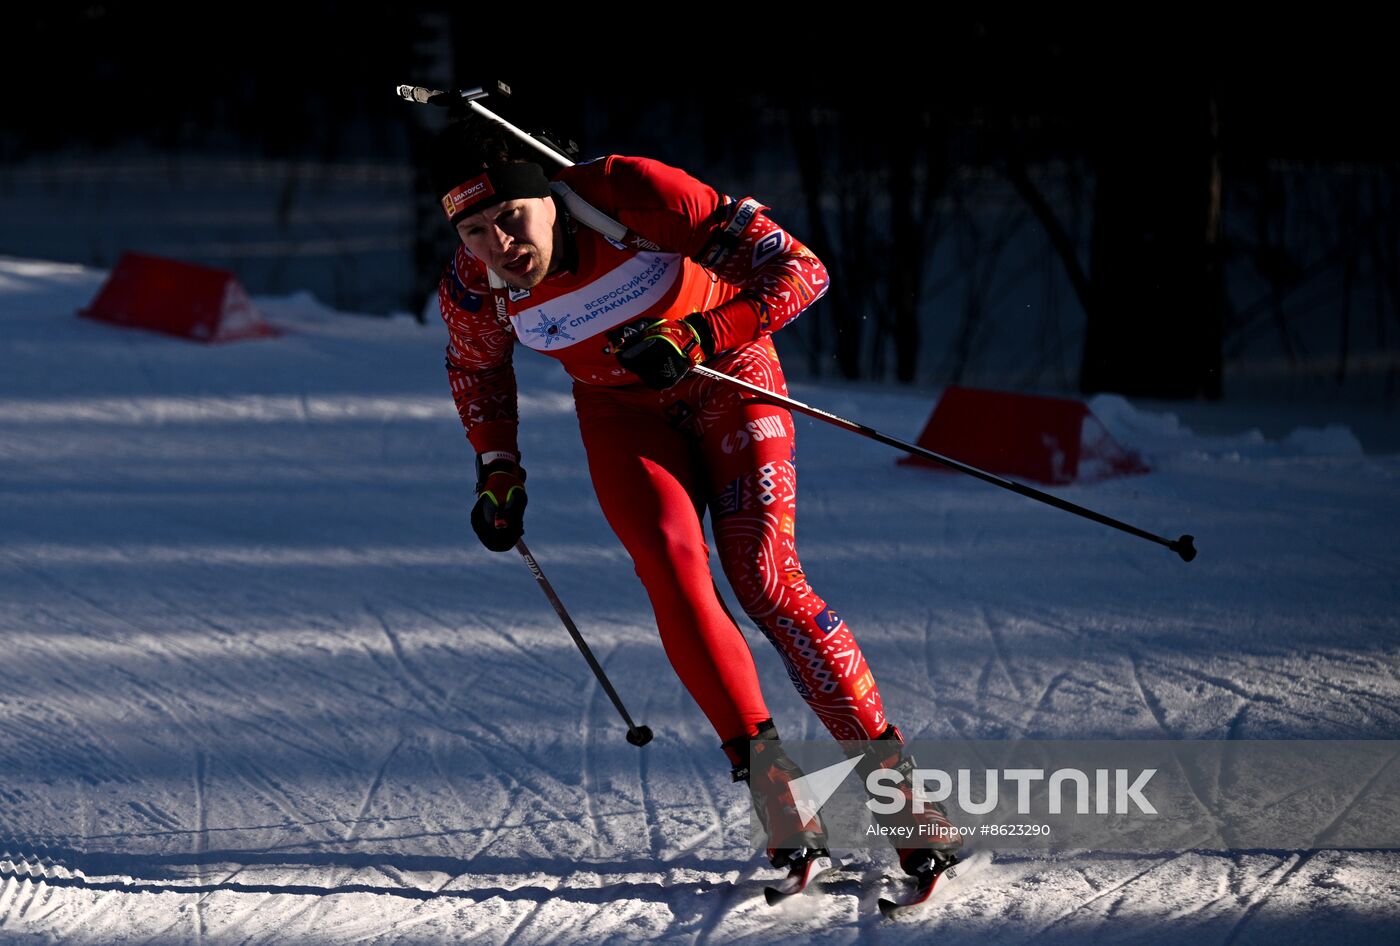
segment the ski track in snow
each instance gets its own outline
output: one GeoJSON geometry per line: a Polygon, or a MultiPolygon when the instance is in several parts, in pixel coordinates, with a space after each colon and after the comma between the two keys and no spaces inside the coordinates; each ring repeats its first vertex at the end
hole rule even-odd
{"type": "MultiPolygon", "coordinates": [[[[442,328],[332,313],[305,296],[257,301],[289,333],[277,340],[208,347],[74,319],[103,276],[74,267],[0,260],[0,518],[0,943],[266,943],[815,942],[1204,943],[1385,942],[1400,930],[1400,855],[1318,849],[1340,818],[1299,832],[1300,850],[1064,855],[1007,851],[911,918],[879,920],[874,900],[902,885],[890,851],[851,851],[817,893],[768,909],[760,888],[778,875],[747,847],[747,798],[658,646],[644,593],[591,498],[564,377],[552,363],[520,353],[522,444],[531,473],[530,543],[629,709],[657,738],[639,751],[520,561],[480,550],[466,521],[471,462],[441,372],[442,328]]],[[[1154,474],[1057,492],[1158,531],[1194,531],[1202,557],[1185,567],[1167,553],[973,482],[896,466],[887,448],[799,419],[803,556],[812,585],[848,619],[876,674],[890,715],[911,738],[1395,738],[1400,730],[1400,561],[1393,536],[1400,511],[1400,458],[1317,454],[1252,438],[1195,438],[1158,416],[1108,404],[1148,451],[1154,474]],[[850,493],[852,467],[870,488],[850,493]]],[[[796,395],[903,436],[915,436],[932,405],[897,393],[811,388],[796,395]]],[[[821,735],[768,643],[743,621],[778,726],[790,739],[821,735]]],[[[1189,781],[1203,809],[1222,791],[1220,772],[1189,781]]],[[[1273,804],[1288,805],[1298,790],[1283,784],[1273,804]]],[[[1374,780],[1398,763],[1377,757],[1374,780]]]]}

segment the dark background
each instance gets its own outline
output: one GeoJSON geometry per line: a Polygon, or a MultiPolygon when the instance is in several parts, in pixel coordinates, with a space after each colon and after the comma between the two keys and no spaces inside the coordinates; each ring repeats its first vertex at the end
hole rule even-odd
{"type": "Polygon", "coordinates": [[[792,335],[808,372],[911,383],[998,380],[1002,386],[1215,399],[1249,381],[1285,393],[1347,392],[1392,403],[1400,389],[1399,150],[1388,83],[1388,32],[1380,24],[1195,13],[1188,17],[1048,15],[971,19],[930,12],[927,26],[872,10],[871,19],[828,19],[798,8],[770,21],[731,22],[697,10],[685,26],[651,11],[627,11],[615,22],[570,23],[527,10],[488,14],[467,6],[312,3],[173,11],[132,4],[63,4],[7,15],[0,170],[0,252],[111,266],[120,250],[191,246],[229,222],[255,191],[271,206],[261,230],[223,233],[197,260],[234,269],[254,293],[310,289],[330,304],[359,311],[423,313],[451,240],[415,167],[441,116],[392,96],[402,81],[440,88],[508,82],[513,94],[486,103],[523,126],[578,141],[584,154],[642,152],[681,166],[730,193],[755,193],[829,264],[834,289],[792,335]],[[186,232],[156,236],[177,207],[186,232]],[[311,205],[319,232],[297,229],[311,205]],[[229,192],[206,206],[190,196],[229,192]]]}

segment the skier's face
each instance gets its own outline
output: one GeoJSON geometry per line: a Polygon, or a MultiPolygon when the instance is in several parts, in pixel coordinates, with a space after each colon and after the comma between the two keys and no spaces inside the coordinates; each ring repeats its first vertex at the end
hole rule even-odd
{"type": "Polygon", "coordinates": [[[517,288],[530,288],[538,284],[558,266],[555,254],[557,214],[553,199],[547,197],[509,200],[462,219],[457,225],[457,231],[468,250],[504,279],[506,283],[517,288]]]}

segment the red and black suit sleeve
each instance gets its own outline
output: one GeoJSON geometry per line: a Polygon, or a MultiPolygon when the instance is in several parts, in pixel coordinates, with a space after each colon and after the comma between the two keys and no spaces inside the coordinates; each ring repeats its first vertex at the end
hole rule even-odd
{"type": "Polygon", "coordinates": [[[514,337],[504,320],[498,317],[484,266],[460,246],[439,282],[439,307],[450,334],[446,352],[446,365],[453,399],[469,440],[478,454],[505,452],[519,460],[517,390],[512,360],[514,337]]]}

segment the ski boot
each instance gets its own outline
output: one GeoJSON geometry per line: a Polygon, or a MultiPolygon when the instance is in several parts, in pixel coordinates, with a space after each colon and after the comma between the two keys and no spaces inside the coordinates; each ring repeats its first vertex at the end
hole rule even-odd
{"type": "Polygon", "coordinates": [[[816,877],[835,868],[837,864],[828,851],[825,830],[818,813],[814,812],[808,817],[799,812],[791,790],[791,783],[805,774],[777,742],[777,732],[771,720],[764,720],[755,736],[733,740],[723,746],[733,765],[733,781],[746,781],[768,844],[766,852],[771,865],[788,872],[780,882],[764,887],[765,899],[772,905],[803,891],[816,877]]]}
{"type": "Polygon", "coordinates": [[[873,772],[880,769],[892,769],[900,774],[900,779],[894,787],[904,796],[898,811],[887,814],[872,812],[873,818],[883,827],[901,832],[889,834],[903,870],[920,881],[940,873],[957,862],[957,853],[962,846],[962,837],[953,827],[942,804],[917,797],[911,774],[916,767],[914,759],[904,751],[902,733],[891,723],[882,735],[868,745],[856,769],[863,781],[873,772]],[[916,799],[923,801],[921,806],[915,806],[916,799]],[[910,846],[900,847],[900,839],[910,846]]]}
{"type": "Polygon", "coordinates": [[[777,730],[770,719],[759,724],[755,736],[732,740],[723,747],[733,764],[732,777],[735,782],[746,781],[768,843],[767,856],[774,867],[783,868],[818,851],[825,853],[826,839],[825,830],[817,813],[808,818],[799,813],[789,786],[791,782],[802,777],[804,773],[779,745],[777,730]]]}
{"type": "Polygon", "coordinates": [[[764,719],[754,736],[725,743],[724,750],[734,767],[734,782],[748,782],[750,795],[769,844],[767,851],[771,865],[788,873],[780,882],[764,887],[763,896],[772,906],[803,891],[820,875],[836,868],[836,860],[826,848],[826,828],[816,811],[807,816],[799,810],[792,793],[792,782],[805,774],[778,743],[778,730],[771,719],[764,719]]]}

